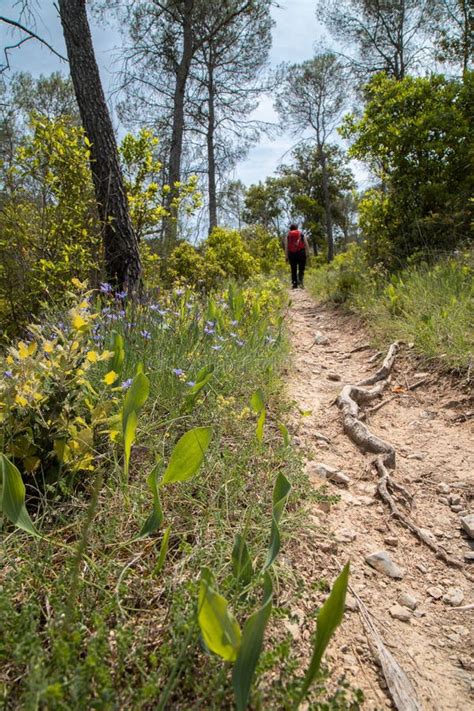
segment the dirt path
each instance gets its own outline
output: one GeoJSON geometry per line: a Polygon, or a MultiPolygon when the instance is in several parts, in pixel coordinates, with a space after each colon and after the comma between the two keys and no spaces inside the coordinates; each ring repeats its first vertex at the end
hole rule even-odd
{"type": "MultiPolygon", "coordinates": [[[[377,476],[371,464],[374,455],[363,455],[344,433],[335,399],[344,384],[356,383],[376,371],[385,354],[374,359],[375,349],[353,350],[370,340],[356,319],[328,307],[316,305],[305,291],[293,291],[289,319],[293,345],[293,359],[288,371],[290,395],[301,411],[312,411],[293,422],[297,443],[304,448],[311,484],[318,488],[325,482],[316,471],[320,463],[342,469],[351,479],[347,487],[327,482],[328,491],[341,497],[327,512],[315,504],[306,535],[289,547],[293,562],[309,583],[322,578],[333,580],[339,563],[351,558],[351,585],[368,608],[385,643],[412,682],[423,710],[456,710],[474,708],[473,609],[462,611],[453,608],[474,603],[473,564],[465,559],[474,548],[474,543],[460,530],[460,514],[473,512],[474,467],[472,424],[461,414],[472,409],[466,393],[456,391],[434,374],[417,372],[405,348],[396,360],[391,383],[381,398],[395,397],[366,421],[372,431],[395,445],[397,453],[396,479],[414,496],[410,516],[453,556],[463,563],[461,569],[449,567],[391,516],[376,494],[377,476]],[[403,571],[402,579],[394,579],[371,568],[364,559],[368,554],[384,550],[403,571]],[[414,611],[402,603],[401,610],[393,610],[404,592],[417,600],[414,611]],[[329,340],[326,344],[314,344],[316,331],[329,340]],[[406,387],[426,377],[426,382],[411,392],[406,387]],[[397,613],[407,617],[407,622],[392,616],[397,613]]],[[[332,667],[344,672],[351,683],[365,691],[365,709],[380,709],[392,706],[354,599],[349,599],[349,608],[329,652],[332,667]]],[[[309,633],[298,631],[302,645],[309,644],[309,633]]],[[[315,594],[308,593],[308,611],[314,608],[315,594]]]]}

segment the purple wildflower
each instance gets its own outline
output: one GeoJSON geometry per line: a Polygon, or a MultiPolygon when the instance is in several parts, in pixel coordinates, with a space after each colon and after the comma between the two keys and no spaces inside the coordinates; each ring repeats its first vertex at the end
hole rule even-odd
{"type": "Polygon", "coordinates": [[[150,332],[146,330],[142,330],[141,332],[140,330],[140,334],[144,339],[149,340],[151,339],[151,334],[150,332]]]}
{"type": "Polygon", "coordinates": [[[7,378],[12,378],[13,376],[13,372],[11,370],[8,370],[4,371],[4,377],[7,378]]]}
{"type": "Polygon", "coordinates": [[[179,377],[180,376],[184,374],[184,372],[182,369],[178,368],[173,368],[172,370],[173,374],[179,377]]]}
{"type": "Polygon", "coordinates": [[[245,342],[239,339],[237,339],[236,342],[237,345],[241,347],[243,346],[245,342]]]}
{"type": "Polygon", "coordinates": [[[270,336],[266,336],[265,339],[265,343],[270,345],[276,342],[276,339],[270,336]]]}
{"type": "Polygon", "coordinates": [[[239,323],[239,321],[237,320],[231,320],[231,325],[234,326],[238,325],[239,323]]]}
{"type": "Polygon", "coordinates": [[[117,299],[125,299],[127,296],[127,291],[123,290],[125,291],[120,291],[115,293],[117,294],[115,295],[117,299]]]}
{"type": "Polygon", "coordinates": [[[194,387],[196,383],[194,382],[196,381],[188,381],[184,384],[187,384],[185,385],[191,388],[194,387]]]}
{"type": "Polygon", "coordinates": [[[215,326],[215,322],[208,320],[206,322],[206,326],[210,328],[214,328],[215,326]]]}
{"type": "Polygon", "coordinates": [[[112,287],[109,283],[105,282],[101,283],[100,284],[100,291],[105,294],[111,293],[113,289],[112,287]]]}
{"type": "Polygon", "coordinates": [[[211,346],[211,349],[217,351],[221,350],[222,348],[223,347],[219,345],[218,345],[211,346]]]}
{"type": "Polygon", "coordinates": [[[215,333],[215,329],[210,327],[206,324],[204,328],[204,333],[208,335],[211,335],[215,333]]]}
{"type": "Polygon", "coordinates": [[[188,310],[191,310],[193,307],[194,306],[193,303],[189,302],[185,302],[187,303],[185,305],[188,310]]]}
{"type": "Polygon", "coordinates": [[[130,387],[133,381],[133,379],[131,378],[127,378],[129,379],[124,380],[121,384],[122,389],[126,390],[127,389],[130,387]]]}
{"type": "Polygon", "coordinates": [[[180,296],[184,294],[186,290],[179,288],[175,290],[175,294],[176,296],[180,296]]]}
{"type": "Polygon", "coordinates": [[[233,338],[237,338],[237,334],[234,332],[230,332],[230,336],[233,338]]]}

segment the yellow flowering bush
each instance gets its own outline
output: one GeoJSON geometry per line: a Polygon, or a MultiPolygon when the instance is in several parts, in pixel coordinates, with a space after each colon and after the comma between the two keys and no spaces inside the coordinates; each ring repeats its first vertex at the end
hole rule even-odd
{"type": "Polygon", "coordinates": [[[65,295],[70,307],[63,322],[56,325],[30,325],[28,331],[30,338],[20,341],[9,348],[3,360],[0,382],[0,451],[16,463],[22,472],[31,475],[38,484],[55,480],[64,468],[71,473],[94,469],[95,446],[94,442],[97,426],[106,420],[115,404],[115,397],[112,386],[119,374],[110,371],[103,377],[100,390],[91,383],[91,375],[101,362],[110,360],[114,352],[96,350],[93,337],[94,322],[97,317],[90,306],[90,293],[78,297],[70,292],[65,295]]]}

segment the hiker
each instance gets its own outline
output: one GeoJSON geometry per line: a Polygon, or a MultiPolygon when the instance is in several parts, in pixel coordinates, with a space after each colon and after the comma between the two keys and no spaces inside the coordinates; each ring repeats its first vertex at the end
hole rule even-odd
{"type": "Polygon", "coordinates": [[[309,258],[309,244],[307,238],[298,228],[298,224],[291,224],[287,235],[284,240],[284,246],[286,261],[289,262],[291,269],[292,288],[294,289],[298,287],[303,288],[304,284],[304,274],[307,258],[309,258]]]}

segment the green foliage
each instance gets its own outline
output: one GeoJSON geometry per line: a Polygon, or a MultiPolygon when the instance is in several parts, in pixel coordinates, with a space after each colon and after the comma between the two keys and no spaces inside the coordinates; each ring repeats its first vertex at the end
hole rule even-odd
{"type": "Polygon", "coordinates": [[[421,355],[437,359],[446,366],[464,369],[468,368],[474,349],[471,325],[474,319],[472,286],[474,274],[473,257],[472,251],[441,259],[433,265],[425,262],[409,266],[397,274],[390,275],[383,269],[369,266],[361,247],[352,247],[348,252],[337,256],[332,264],[313,271],[308,280],[311,291],[317,296],[345,304],[362,315],[372,331],[381,341],[400,339],[408,343],[412,342],[416,351],[421,355]]]}
{"type": "Polygon", "coordinates": [[[128,480],[131,449],[136,437],[136,431],[138,423],[138,414],[148,398],[149,392],[149,381],[146,375],[142,371],[142,365],[138,364],[137,373],[132,382],[125,396],[122,408],[121,416],[124,447],[124,474],[125,480],[128,480]]]}
{"type": "Polygon", "coordinates": [[[199,427],[191,430],[185,433],[180,439],[173,450],[167,467],[164,473],[161,485],[172,483],[187,481],[193,477],[202,465],[205,454],[209,446],[212,436],[212,427],[199,427]]]}
{"type": "Polygon", "coordinates": [[[32,132],[16,150],[13,163],[8,170],[0,215],[0,316],[7,330],[14,332],[28,321],[46,303],[59,303],[71,277],[86,279],[97,270],[101,251],[94,197],[88,162],[89,151],[82,131],[67,118],[49,120],[40,116],[34,116],[31,121],[32,132]]]}
{"type": "Polygon", "coordinates": [[[470,117],[474,72],[466,72],[463,82],[449,80],[441,76],[408,77],[398,82],[382,74],[375,76],[366,87],[366,105],[362,117],[347,116],[342,134],[353,142],[349,153],[355,158],[366,161],[381,182],[381,187],[370,191],[360,205],[360,217],[368,255],[373,265],[379,261],[392,268],[404,264],[409,256],[419,251],[430,253],[452,249],[467,238],[470,219],[470,196],[472,192],[472,172],[468,168],[472,155],[472,124],[470,117]]]}
{"type": "Polygon", "coordinates": [[[286,477],[280,471],[276,478],[273,495],[272,520],[270,542],[264,568],[267,569],[273,564],[280,550],[280,536],[279,523],[287,501],[291,486],[286,477]]]}
{"type": "Polygon", "coordinates": [[[241,638],[241,631],[238,623],[228,608],[228,603],[224,597],[217,592],[214,577],[209,569],[203,568],[201,575],[198,606],[198,620],[203,639],[208,649],[216,654],[226,661],[235,661],[239,650],[241,638]]]}
{"type": "Polygon", "coordinates": [[[254,273],[259,271],[258,266],[258,262],[247,252],[244,240],[239,232],[235,230],[230,230],[217,227],[212,232],[207,239],[204,253],[205,259],[209,259],[216,262],[222,269],[226,278],[232,279],[243,280],[247,279],[254,273]]]}
{"type": "MultiPolygon", "coordinates": [[[[120,154],[123,165],[126,189],[129,202],[131,218],[139,240],[155,235],[162,222],[164,217],[169,216],[169,212],[165,207],[165,198],[171,188],[167,185],[160,185],[163,166],[157,156],[158,139],[149,129],[141,129],[137,136],[127,133],[120,146],[120,154]]],[[[197,176],[191,176],[186,183],[182,183],[176,187],[173,203],[173,208],[183,204],[190,214],[201,205],[201,197],[197,190],[197,176]]]]}
{"type": "Polygon", "coordinates": [[[304,698],[308,691],[310,686],[318,675],[323,655],[330,640],[343,618],[345,606],[345,601],[349,577],[349,564],[348,562],[335,581],[327,599],[318,614],[316,635],[313,652],[309,667],[305,675],[301,691],[300,702],[304,698]]]}
{"type": "Polygon", "coordinates": [[[244,538],[240,534],[236,534],[234,544],[232,551],[232,568],[234,577],[244,585],[249,584],[253,576],[253,568],[247,544],[244,538]]]}
{"type": "Polygon", "coordinates": [[[34,478],[39,487],[43,482],[57,479],[62,471],[76,473],[94,469],[96,430],[104,427],[105,419],[116,407],[116,396],[109,387],[111,370],[101,382],[96,372],[100,365],[113,357],[113,351],[96,352],[91,332],[96,316],[90,308],[89,295],[77,296],[73,292],[63,295],[63,301],[69,301],[70,308],[67,313],[67,322],[60,325],[47,324],[43,326],[33,325],[29,327],[30,341],[21,341],[9,348],[2,364],[3,377],[0,381],[0,449],[20,467],[22,473],[34,478]]]}
{"type": "Polygon", "coordinates": [[[20,473],[15,465],[6,457],[0,453],[0,511],[17,527],[33,535],[38,535],[26,509],[25,502],[25,487],[20,473]]]}
{"type": "Polygon", "coordinates": [[[251,687],[257,664],[261,654],[265,630],[271,615],[272,609],[273,586],[269,573],[264,574],[264,593],[261,607],[248,617],[243,628],[240,647],[233,670],[232,679],[237,711],[244,711],[247,707],[251,687]]]}

